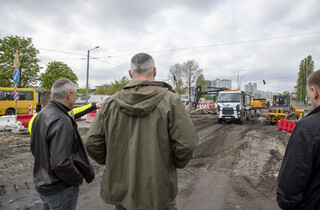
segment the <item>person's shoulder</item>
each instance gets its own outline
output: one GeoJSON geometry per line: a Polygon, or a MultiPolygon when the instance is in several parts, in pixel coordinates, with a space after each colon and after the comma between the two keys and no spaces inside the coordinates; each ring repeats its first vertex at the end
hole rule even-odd
{"type": "Polygon", "coordinates": [[[305,117],[298,121],[297,125],[300,129],[305,131],[309,133],[312,136],[319,135],[320,137],[320,128],[319,124],[320,120],[320,112],[318,112],[311,115],[305,117]]]}

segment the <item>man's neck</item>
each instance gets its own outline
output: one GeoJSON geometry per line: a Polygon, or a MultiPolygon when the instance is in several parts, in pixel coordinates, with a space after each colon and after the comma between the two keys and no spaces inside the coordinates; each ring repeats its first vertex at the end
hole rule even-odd
{"type": "Polygon", "coordinates": [[[71,110],[73,108],[71,107],[70,106],[70,105],[66,99],[55,99],[56,101],[62,104],[71,110]]]}

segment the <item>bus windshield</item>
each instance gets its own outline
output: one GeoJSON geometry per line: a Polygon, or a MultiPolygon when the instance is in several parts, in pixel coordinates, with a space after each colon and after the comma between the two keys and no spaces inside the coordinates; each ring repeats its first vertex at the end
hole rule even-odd
{"type": "Polygon", "coordinates": [[[240,100],[240,94],[238,93],[219,93],[218,100],[218,102],[239,102],[240,100]]]}

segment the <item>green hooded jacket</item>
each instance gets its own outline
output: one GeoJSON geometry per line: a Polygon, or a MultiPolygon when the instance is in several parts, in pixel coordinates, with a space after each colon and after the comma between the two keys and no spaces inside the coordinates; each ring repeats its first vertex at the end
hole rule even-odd
{"type": "Polygon", "coordinates": [[[170,202],[174,201],[177,193],[177,173],[176,168],[183,168],[193,158],[193,151],[197,145],[199,138],[191,121],[180,99],[174,92],[171,86],[163,82],[152,81],[133,81],[123,89],[105,101],[96,116],[88,132],[86,146],[88,155],[100,164],[105,164],[105,168],[101,185],[101,198],[105,201],[112,204],[119,205],[129,210],[137,209],[143,209],[162,210],[167,208],[170,202]]]}

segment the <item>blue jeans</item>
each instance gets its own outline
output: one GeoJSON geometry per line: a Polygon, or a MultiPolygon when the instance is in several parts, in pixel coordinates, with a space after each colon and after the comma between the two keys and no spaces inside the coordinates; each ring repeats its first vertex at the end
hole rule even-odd
{"type": "Polygon", "coordinates": [[[71,187],[64,189],[56,193],[51,195],[45,196],[39,194],[42,206],[42,210],[76,210],[77,203],[79,194],[79,187],[71,187]]]}

